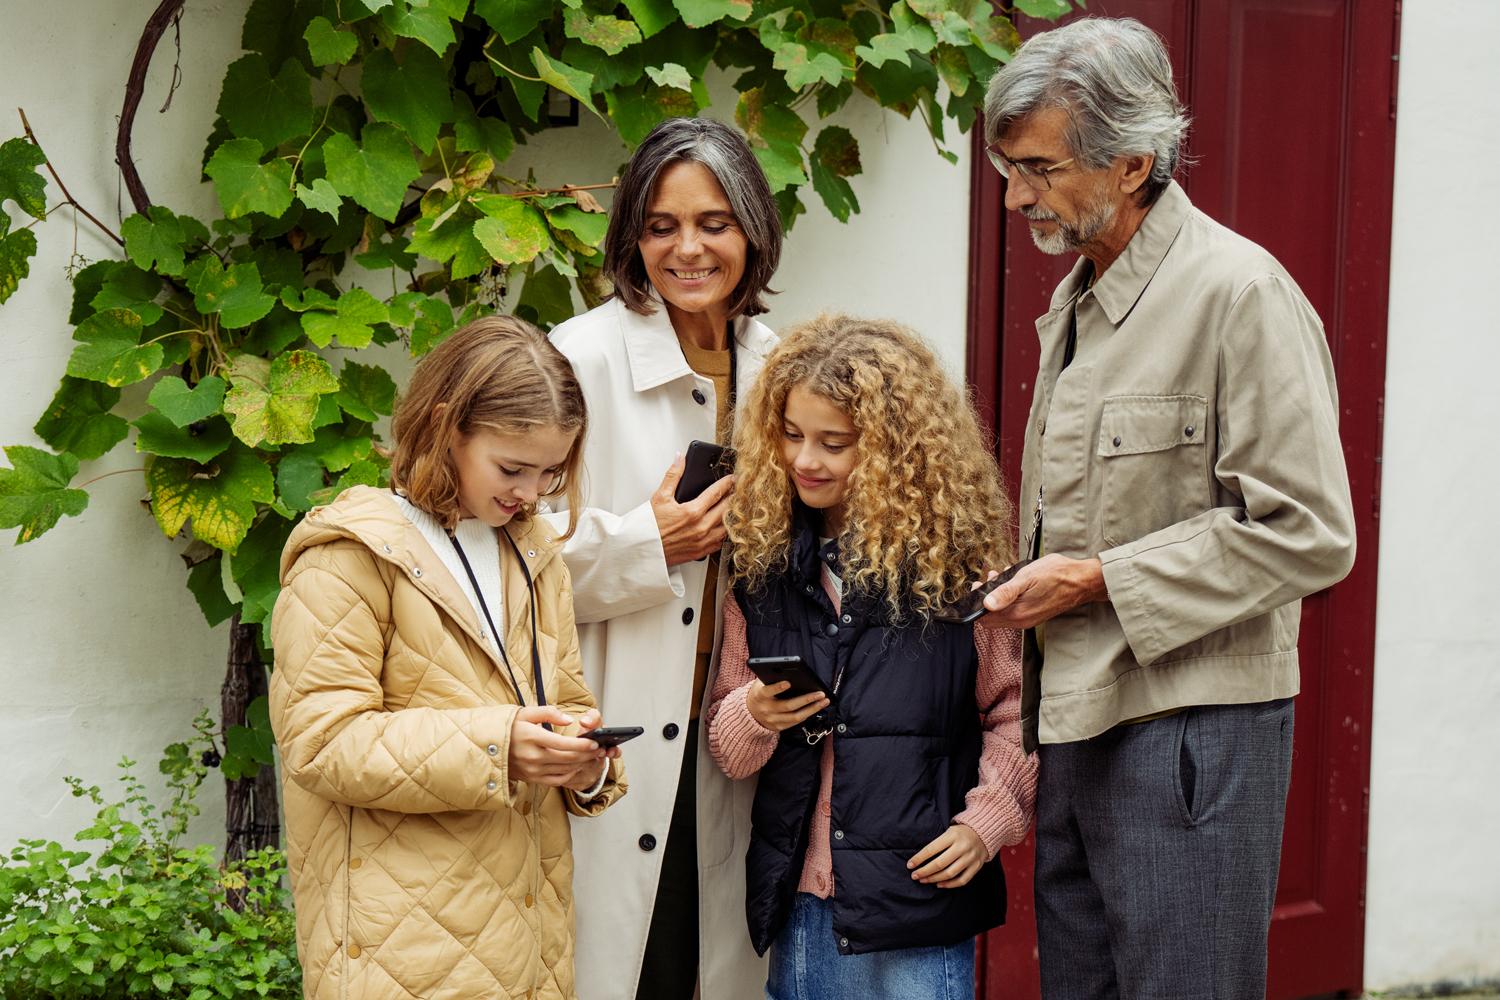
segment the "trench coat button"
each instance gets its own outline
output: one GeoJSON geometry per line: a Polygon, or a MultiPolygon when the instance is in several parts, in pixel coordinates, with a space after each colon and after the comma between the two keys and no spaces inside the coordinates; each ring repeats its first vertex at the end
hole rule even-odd
{"type": "Polygon", "coordinates": [[[649,852],[655,849],[657,842],[655,837],[648,833],[641,835],[638,841],[638,845],[642,851],[649,852]]]}
{"type": "Polygon", "coordinates": [[[495,744],[489,744],[486,749],[488,754],[493,757],[498,755],[498,746],[495,744]]]}
{"type": "Polygon", "coordinates": [[[845,836],[843,830],[835,830],[833,834],[835,840],[843,840],[845,836]]]}
{"type": "Polygon", "coordinates": [[[421,569],[418,567],[414,567],[412,572],[414,577],[421,578],[423,574],[421,569]]]}
{"type": "Polygon", "coordinates": [[[347,867],[351,870],[357,870],[362,867],[362,858],[356,857],[350,860],[347,867]]]}
{"type": "Polygon", "coordinates": [[[692,392],[692,397],[697,404],[701,405],[706,405],[706,395],[699,389],[695,388],[692,392]]]}
{"type": "Polygon", "coordinates": [[[678,725],[674,723],[668,723],[663,727],[662,734],[666,740],[673,740],[678,736],[680,731],[678,725]]]}
{"type": "Polygon", "coordinates": [[[1115,436],[1112,440],[1113,446],[1117,448],[1121,446],[1122,440],[1120,436],[1115,436]]]}
{"type": "Polygon", "coordinates": [[[355,959],[359,958],[361,953],[361,948],[356,944],[348,946],[348,956],[355,959]]]}
{"type": "Polygon", "coordinates": [[[694,618],[694,611],[691,607],[684,609],[682,616],[683,625],[690,625],[694,618]]]}
{"type": "Polygon", "coordinates": [[[831,622],[825,627],[825,634],[830,637],[836,636],[838,633],[838,625],[831,622]]]}
{"type": "Polygon", "coordinates": [[[495,780],[488,781],[486,786],[489,791],[495,791],[498,786],[495,780]]]}
{"type": "Polygon", "coordinates": [[[1195,433],[1196,429],[1194,425],[1189,425],[1185,427],[1184,432],[1185,436],[1192,437],[1195,433]]]}
{"type": "Polygon", "coordinates": [[[528,908],[534,907],[535,903],[535,898],[533,894],[527,893],[524,898],[524,905],[528,908]]]}
{"type": "Polygon", "coordinates": [[[847,725],[843,723],[838,723],[836,726],[836,732],[843,735],[847,730],[847,725]]]}
{"type": "Polygon", "coordinates": [[[850,624],[852,621],[852,616],[846,613],[841,616],[841,622],[845,624],[850,624]]]}

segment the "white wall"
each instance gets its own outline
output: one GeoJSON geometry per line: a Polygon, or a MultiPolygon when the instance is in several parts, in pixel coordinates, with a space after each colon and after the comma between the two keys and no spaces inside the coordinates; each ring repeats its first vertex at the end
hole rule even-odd
{"type": "MultiPolygon", "coordinates": [[[[93,484],[89,509],[26,546],[0,545],[0,772],[0,852],[22,837],[67,838],[90,821],[89,806],[69,796],[62,775],[106,783],[119,756],[129,754],[149,777],[162,745],[183,737],[196,710],[216,707],[227,645],[227,628],[209,629],[185,588],[179,543],[167,541],[138,501],[145,495],[141,474],[128,472],[93,484]]],[[[810,208],[788,240],[769,322],[778,329],[829,307],[897,318],[930,335],[955,373],[963,369],[966,280],[967,160],[953,167],[935,155],[922,125],[855,103],[833,120],[854,130],[863,146],[865,173],[852,181],[866,212],[844,226],[832,219],[809,189],[810,208]]],[[[112,163],[115,121],[136,39],[156,0],[62,0],[50,4],[10,4],[0,42],[0,139],[21,133],[11,107],[23,106],[71,192],[105,221],[118,228],[117,198],[130,211],[112,163]]],[[[189,3],[183,21],[183,82],[167,114],[156,114],[166,94],[173,52],[170,32],[159,49],[135,129],[137,163],[154,201],[207,218],[218,211],[212,189],[198,183],[198,165],[226,64],[236,57],[245,0],[189,3]]],[[[63,272],[73,245],[65,210],[38,229],[41,250],[19,292],[0,308],[0,444],[41,445],[30,429],[50,400],[72,347],[66,316],[71,290],[63,272]]],[[[608,181],[627,153],[609,131],[587,117],[579,130],[556,130],[517,155],[513,175],[541,160],[541,176],[577,183],[608,181]]],[[[102,460],[85,464],[78,481],[143,464],[128,441],[102,460]]],[[[199,835],[212,839],[222,827],[222,796],[215,778],[204,792],[199,835]]],[[[116,248],[85,223],[79,229],[79,250],[92,260],[117,255],[116,248]]],[[[733,116],[721,80],[714,116],[733,116]]],[[[398,376],[406,365],[386,354],[398,376]]]]}
{"type": "Polygon", "coordinates": [[[1500,7],[1491,0],[1428,0],[1403,4],[1387,369],[1369,847],[1366,983],[1373,990],[1440,981],[1500,980],[1500,787],[1494,772],[1500,757],[1500,582],[1490,564],[1500,477],[1494,434],[1500,426],[1500,321],[1493,302],[1500,228],[1500,191],[1493,174],[1500,157],[1500,65],[1490,40],[1500,34],[1500,7]]]}

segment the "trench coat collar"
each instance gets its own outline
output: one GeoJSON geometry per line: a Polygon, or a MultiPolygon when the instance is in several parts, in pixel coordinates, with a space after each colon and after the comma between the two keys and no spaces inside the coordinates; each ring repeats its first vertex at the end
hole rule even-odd
{"type": "MultiPolygon", "coordinates": [[[[665,307],[658,293],[653,289],[648,300],[653,310],[648,316],[637,313],[625,307],[619,299],[613,300],[624,341],[631,372],[633,390],[643,392],[693,373],[683,353],[665,307]]],[[[736,346],[760,358],[769,353],[775,342],[769,330],[749,317],[742,315],[731,321],[736,346]]]]}
{"type": "MultiPolygon", "coordinates": [[[[1091,290],[1110,322],[1117,327],[1134,307],[1173,244],[1192,208],[1192,204],[1180,186],[1173,180],[1158,198],[1121,254],[1095,283],[1091,290]]],[[[1051,312],[1056,313],[1069,304],[1082,290],[1092,265],[1086,258],[1080,257],[1067,277],[1058,285],[1051,302],[1051,312]]]]}

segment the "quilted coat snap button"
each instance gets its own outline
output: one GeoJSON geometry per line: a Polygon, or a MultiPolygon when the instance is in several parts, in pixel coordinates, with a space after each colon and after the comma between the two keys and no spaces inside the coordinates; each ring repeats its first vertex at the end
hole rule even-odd
{"type": "Polygon", "coordinates": [[[494,744],[491,744],[486,747],[487,753],[491,756],[498,756],[498,746],[494,744]]]}
{"type": "Polygon", "coordinates": [[[498,786],[495,780],[488,781],[486,786],[489,791],[495,791],[498,786]]]}
{"type": "Polygon", "coordinates": [[[415,578],[421,578],[423,574],[421,569],[418,567],[414,567],[412,571],[415,578]]]}
{"type": "Polygon", "coordinates": [[[348,866],[350,870],[357,870],[362,867],[362,859],[357,857],[350,859],[348,866]]]}
{"type": "Polygon", "coordinates": [[[350,945],[348,949],[348,957],[357,959],[361,953],[361,948],[357,945],[350,945]]]}
{"type": "Polygon", "coordinates": [[[528,558],[535,558],[536,554],[535,550],[528,550],[527,554],[528,558]]]}
{"type": "Polygon", "coordinates": [[[1185,436],[1192,437],[1195,433],[1196,429],[1194,425],[1189,425],[1185,427],[1184,432],[1185,436]]]}
{"type": "Polygon", "coordinates": [[[641,836],[637,842],[641,850],[649,852],[655,849],[657,842],[655,837],[648,833],[641,836]]]}
{"type": "Polygon", "coordinates": [[[392,548],[388,543],[382,546],[384,552],[388,554],[392,553],[392,548]]]}
{"type": "Polygon", "coordinates": [[[524,903],[527,908],[532,908],[535,904],[535,899],[533,894],[527,893],[524,898],[524,903]]]}
{"type": "Polygon", "coordinates": [[[841,619],[842,623],[849,624],[853,621],[851,615],[847,614],[842,614],[841,619]]]}

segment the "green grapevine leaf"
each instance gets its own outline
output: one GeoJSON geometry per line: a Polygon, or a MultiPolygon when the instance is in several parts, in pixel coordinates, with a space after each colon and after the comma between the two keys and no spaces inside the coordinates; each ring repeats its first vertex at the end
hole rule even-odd
{"type": "Polygon", "coordinates": [[[655,67],[647,67],[644,72],[658,85],[664,87],[671,87],[691,92],[692,86],[692,79],[686,68],[677,63],[669,62],[659,68],[655,67]]]}
{"type": "Polygon", "coordinates": [[[207,465],[182,459],[158,458],[152,461],[146,475],[153,514],[166,537],[174,537],[191,520],[193,535],[203,542],[231,553],[236,550],[254,520],[257,502],[270,504],[274,499],[274,481],[271,469],[250,449],[237,444],[207,465]]]}
{"type": "Polygon", "coordinates": [[[165,359],[161,343],[140,344],[142,329],[141,317],[130,310],[110,309],[92,316],[76,328],[73,339],[81,341],[68,360],[67,373],[76,377],[101,382],[116,387],[141,381],[159,369],[165,359]]]}
{"type": "Polygon", "coordinates": [[[254,52],[232,63],[226,73],[217,110],[236,137],[256,140],[263,150],[271,150],[283,142],[308,133],[312,129],[313,115],[309,76],[300,64],[288,58],[275,75],[271,75],[266,57],[254,52]]]}
{"type": "Polygon", "coordinates": [[[547,84],[579,101],[581,105],[593,111],[593,106],[589,96],[593,83],[592,75],[573,68],[558,60],[552,59],[541,47],[533,47],[531,57],[540,78],[547,84]]]}
{"type": "Polygon", "coordinates": [[[296,198],[310,209],[324,213],[337,220],[342,202],[338,190],[325,178],[317,178],[310,186],[299,183],[296,187],[296,198]]]}
{"type": "Polygon", "coordinates": [[[321,66],[347,64],[357,50],[358,37],[351,31],[337,29],[325,17],[319,16],[311,20],[303,36],[307,44],[309,53],[314,63],[321,66]]]}
{"type": "Polygon", "coordinates": [[[196,309],[205,314],[219,313],[222,327],[233,329],[245,327],[266,316],[276,303],[276,298],[263,290],[257,265],[253,263],[235,264],[226,270],[214,255],[205,255],[194,260],[185,273],[187,285],[194,294],[196,309]]]}
{"type": "Polygon", "coordinates": [[[325,487],[323,466],[315,455],[302,449],[283,454],[277,465],[276,474],[277,492],[282,502],[290,509],[301,512],[307,511],[314,505],[311,494],[325,487]]]}
{"type": "Polygon", "coordinates": [[[447,73],[438,57],[426,48],[414,48],[406,51],[399,66],[390,51],[383,49],[371,53],[364,61],[362,87],[366,103],[373,119],[398,125],[424,153],[432,153],[440,127],[453,119],[452,104],[447,73]]]}
{"type": "Polygon", "coordinates": [[[341,388],[335,398],[342,409],[358,419],[373,423],[382,415],[390,415],[393,410],[396,388],[394,381],[384,369],[348,361],[343,366],[340,376],[341,388]]]}
{"type": "Polygon", "coordinates": [[[339,191],[382,219],[392,222],[400,209],[408,186],[421,175],[407,140],[399,129],[387,124],[372,123],[363,129],[360,148],[347,136],[341,133],[330,137],[323,146],[328,178],[339,191]]]}
{"type": "Polygon", "coordinates": [[[530,34],[537,25],[550,17],[555,6],[555,0],[475,0],[474,10],[499,36],[506,45],[511,45],[530,34]]]}
{"type": "Polygon", "coordinates": [[[221,205],[227,218],[234,219],[256,211],[277,217],[289,208],[293,199],[292,168],[285,160],[276,159],[265,165],[260,162],[263,148],[257,140],[249,138],[227,140],[217,148],[205,167],[205,173],[214,180],[221,205]]]}
{"type": "Polygon", "coordinates": [[[423,6],[412,4],[409,8],[402,5],[392,6],[381,11],[381,20],[395,35],[417,39],[438,55],[442,55],[456,40],[451,17],[435,1],[423,6]]]}
{"type": "Polygon", "coordinates": [[[684,23],[693,28],[709,25],[728,17],[741,21],[748,19],[753,11],[753,0],[676,0],[676,5],[681,14],[684,23]]]}
{"type": "Polygon", "coordinates": [[[13,468],[0,470],[0,529],[19,528],[15,545],[30,541],[52,528],[63,515],[76,516],[88,506],[88,495],[82,490],[69,488],[69,484],[78,471],[79,459],[69,454],[53,455],[39,449],[23,446],[10,446],[3,449],[13,468]]]}
{"type": "Polygon", "coordinates": [[[56,451],[69,453],[82,460],[97,459],[109,451],[128,434],[128,425],[125,420],[111,412],[120,399],[120,390],[96,382],[65,376],[47,409],[33,428],[36,434],[56,451]]]}
{"type": "Polygon", "coordinates": [[[124,262],[119,262],[105,277],[99,292],[94,297],[91,304],[94,312],[112,309],[127,309],[137,314],[146,328],[152,325],[163,316],[163,308],[155,301],[162,289],[161,279],[156,275],[124,262]]]}
{"type": "Polygon", "coordinates": [[[862,170],[857,141],[847,129],[839,126],[831,126],[824,129],[817,138],[810,161],[812,185],[833,216],[841,222],[847,222],[850,214],[859,212],[859,204],[851,186],[845,178],[858,174],[862,170]]]}
{"type": "Polygon", "coordinates": [[[4,303],[17,290],[20,280],[29,275],[30,259],[38,252],[35,234],[28,228],[9,233],[10,220],[8,215],[0,210],[0,303],[4,303]]]}
{"type": "Polygon", "coordinates": [[[1070,7],[1068,0],[1015,0],[1014,7],[1021,13],[1035,18],[1054,19],[1069,13],[1070,7]]]}
{"type": "Polygon", "coordinates": [[[670,0],[624,0],[625,5],[645,38],[650,38],[677,19],[678,13],[670,0]]]}
{"type": "Polygon", "coordinates": [[[361,348],[369,345],[374,337],[373,325],[389,321],[386,306],[363,289],[354,288],[336,300],[334,313],[309,310],[302,315],[302,327],[311,342],[318,347],[327,347],[336,336],[341,346],[351,348],[361,348]]]}
{"type": "Polygon", "coordinates": [[[46,163],[47,159],[41,148],[27,138],[11,138],[0,145],[0,208],[7,199],[15,201],[22,210],[38,220],[46,217],[45,193],[46,181],[36,169],[46,163]]]}
{"type": "Polygon", "coordinates": [[[608,15],[591,17],[582,10],[568,10],[564,17],[565,34],[602,50],[611,55],[616,55],[629,46],[642,41],[641,29],[634,23],[608,15]]]}
{"type": "Polygon", "coordinates": [[[317,413],[321,394],[337,392],[339,384],[327,362],[313,353],[299,350],[280,355],[272,361],[249,355],[235,357],[229,372],[230,387],[224,399],[224,412],[232,418],[234,435],[249,445],[311,442],[314,437],[313,423],[317,413]]]}
{"type": "Polygon", "coordinates": [[[205,422],[200,431],[178,426],[160,413],[148,412],[132,423],[137,430],[136,451],[172,458],[184,458],[205,464],[225,451],[233,441],[230,429],[225,420],[216,418],[205,422]]]}
{"type": "Polygon", "coordinates": [[[473,225],[474,235],[493,259],[500,264],[524,263],[536,257],[550,242],[545,221],[537,211],[519,199],[503,196],[489,196],[475,201],[484,216],[473,225]]]}
{"type": "Polygon", "coordinates": [[[210,627],[216,626],[230,618],[236,609],[234,603],[225,595],[221,579],[221,554],[215,553],[212,557],[195,564],[189,572],[187,585],[210,627]]]}
{"type": "Polygon", "coordinates": [[[211,375],[205,377],[190,389],[182,378],[172,375],[163,377],[153,387],[146,401],[176,426],[181,427],[203,420],[221,410],[226,385],[222,378],[211,375]]]}

